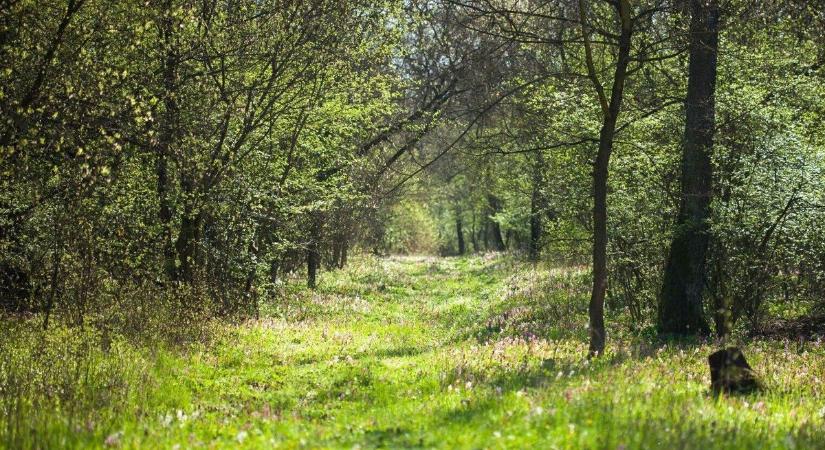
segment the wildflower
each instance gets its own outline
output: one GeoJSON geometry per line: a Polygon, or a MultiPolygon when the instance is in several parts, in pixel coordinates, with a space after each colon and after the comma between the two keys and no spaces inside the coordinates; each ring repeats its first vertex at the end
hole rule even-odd
{"type": "Polygon", "coordinates": [[[124,432],[121,431],[111,434],[105,439],[104,444],[107,447],[114,447],[119,446],[121,437],[122,437],[124,432]]]}

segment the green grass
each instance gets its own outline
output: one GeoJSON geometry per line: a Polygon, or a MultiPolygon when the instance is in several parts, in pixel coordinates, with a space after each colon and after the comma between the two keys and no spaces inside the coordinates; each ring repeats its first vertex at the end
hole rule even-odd
{"type": "Polygon", "coordinates": [[[43,334],[26,322],[5,322],[0,356],[0,447],[234,448],[594,448],[598,449],[691,448],[825,448],[825,344],[764,341],[742,342],[743,349],[768,389],[762,394],[732,397],[708,395],[707,355],[715,349],[708,343],[657,343],[626,332],[621,313],[610,318],[609,353],[593,361],[586,360],[586,307],[588,274],[584,268],[531,268],[504,258],[491,256],[456,259],[417,258],[359,259],[347,271],[323,274],[317,294],[291,286],[289,297],[266,305],[262,319],[237,325],[214,324],[210,341],[176,350],[117,339],[103,347],[98,333],[62,328],[43,334]]]}

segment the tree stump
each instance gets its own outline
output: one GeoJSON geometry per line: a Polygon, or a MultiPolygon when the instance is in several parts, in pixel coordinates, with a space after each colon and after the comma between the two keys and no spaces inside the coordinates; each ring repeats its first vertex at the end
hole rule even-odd
{"type": "Polygon", "coordinates": [[[711,376],[711,389],[715,394],[724,393],[746,393],[755,391],[761,388],[754,371],[747,362],[741,350],[735,347],[730,347],[711,354],[708,359],[711,376]]]}

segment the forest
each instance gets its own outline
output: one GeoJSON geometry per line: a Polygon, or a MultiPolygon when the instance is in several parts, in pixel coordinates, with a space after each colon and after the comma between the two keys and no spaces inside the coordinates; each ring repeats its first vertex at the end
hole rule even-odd
{"type": "Polygon", "coordinates": [[[823,0],[0,0],[0,448],[272,448],[825,449],[825,4],[823,0]]]}

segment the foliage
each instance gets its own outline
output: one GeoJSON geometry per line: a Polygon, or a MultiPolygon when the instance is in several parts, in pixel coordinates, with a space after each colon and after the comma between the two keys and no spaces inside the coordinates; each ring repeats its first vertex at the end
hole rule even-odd
{"type": "Polygon", "coordinates": [[[739,0],[675,2],[662,0],[506,2],[482,0],[149,0],[13,0],[0,6],[0,447],[211,446],[354,447],[770,448],[822,446],[821,333],[825,315],[825,193],[825,37],[825,17],[816,2],[739,0]],[[760,398],[709,398],[704,395],[703,358],[717,342],[655,340],[656,321],[672,297],[691,307],[691,323],[714,323],[717,333],[742,344],[770,387],[760,398]],[[720,6],[719,64],[689,65],[702,34],[693,31],[702,10],[720,6]],[[714,123],[698,141],[687,116],[710,115],[710,101],[694,102],[687,86],[712,67],[714,123]],[[605,316],[609,345],[603,359],[583,360],[584,339],[601,340],[605,316]],[[697,259],[672,257],[675,242],[690,234],[697,259]],[[750,339],[791,334],[797,343],[750,339]],[[680,285],[688,301],[665,288],[680,285]]]}
{"type": "Polygon", "coordinates": [[[385,249],[394,254],[436,254],[439,247],[439,237],[433,217],[427,210],[426,205],[412,201],[402,201],[393,207],[385,232],[385,249]]]}

